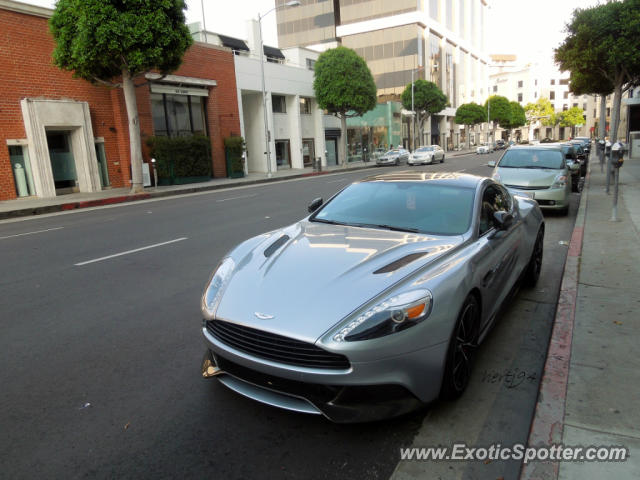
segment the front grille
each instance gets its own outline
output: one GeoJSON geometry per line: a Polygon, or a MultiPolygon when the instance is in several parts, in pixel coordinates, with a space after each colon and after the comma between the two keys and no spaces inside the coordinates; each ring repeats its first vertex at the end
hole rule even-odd
{"type": "Polygon", "coordinates": [[[229,346],[246,353],[269,360],[286,364],[311,368],[334,369],[350,369],[350,363],[345,356],[329,352],[311,344],[279,335],[223,321],[214,320],[207,322],[207,329],[216,339],[229,346]]]}
{"type": "Polygon", "coordinates": [[[521,190],[540,190],[549,189],[549,186],[527,186],[513,185],[505,184],[506,187],[521,190]]]}

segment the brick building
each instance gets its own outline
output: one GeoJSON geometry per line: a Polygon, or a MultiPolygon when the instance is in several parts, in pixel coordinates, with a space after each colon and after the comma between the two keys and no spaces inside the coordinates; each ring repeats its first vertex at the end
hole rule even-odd
{"type": "MultiPolygon", "coordinates": [[[[7,0],[0,0],[0,130],[0,201],[27,195],[49,197],[76,191],[89,192],[111,187],[127,187],[130,183],[128,128],[126,111],[122,90],[91,84],[55,67],[52,62],[54,43],[47,24],[53,10],[7,0]]],[[[192,133],[206,134],[211,140],[214,177],[226,176],[223,138],[240,134],[240,127],[233,54],[230,49],[196,42],[186,53],[181,68],[162,79],[157,74],[148,74],[146,80],[138,80],[142,85],[136,90],[145,163],[150,160],[144,139],[151,135],[188,135],[192,133]]]]}

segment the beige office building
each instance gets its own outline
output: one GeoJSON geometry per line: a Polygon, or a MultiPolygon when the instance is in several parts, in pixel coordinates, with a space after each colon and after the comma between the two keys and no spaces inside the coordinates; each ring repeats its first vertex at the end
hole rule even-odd
{"type": "MultiPolygon", "coordinates": [[[[354,50],[367,61],[377,86],[379,102],[398,101],[403,90],[415,78],[421,78],[435,82],[449,98],[451,107],[433,116],[420,143],[439,143],[448,149],[455,148],[465,139],[461,138],[464,129],[454,124],[452,120],[458,105],[469,102],[484,103],[488,94],[488,57],[485,53],[485,22],[488,8],[486,0],[301,0],[301,5],[294,8],[281,8],[277,10],[278,38],[280,47],[303,46],[321,50],[341,44],[354,50]]],[[[407,123],[403,122],[403,139],[407,138],[407,123]]],[[[276,0],[275,5],[284,5],[288,0],[276,0]]]]}

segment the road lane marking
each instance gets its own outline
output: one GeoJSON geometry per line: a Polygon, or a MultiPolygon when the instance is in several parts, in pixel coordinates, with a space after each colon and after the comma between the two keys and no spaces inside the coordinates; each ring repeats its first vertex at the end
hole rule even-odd
{"type": "Polygon", "coordinates": [[[343,182],[349,181],[348,179],[340,178],[342,179],[334,180],[326,182],[327,184],[343,182]]]}
{"type": "Polygon", "coordinates": [[[251,195],[247,195],[232,197],[221,199],[216,200],[216,202],[223,202],[231,200],[240,199],[249,198],[257,196],[257,194],[249,194],[251,195]]]}
{"type": "Polygon", "coordinates": [[[51,228],[42,230],[23,233],[11,235],[0,237],[0,240],[17,237],[35,234],[52,231],[63,229],[65,227],[54,227],[56,228],[51,228]]]}
{"type": "Polygon", "coordinates": [[[149,249],[170,244],[182,241],[188,239],[188,237],[182,237],[180,238],[139,248],[131,250],[90,260],[73,264],[76,266],[83,266],[89,264],[106,260],[125,255],[138,252],[149,249]]]}

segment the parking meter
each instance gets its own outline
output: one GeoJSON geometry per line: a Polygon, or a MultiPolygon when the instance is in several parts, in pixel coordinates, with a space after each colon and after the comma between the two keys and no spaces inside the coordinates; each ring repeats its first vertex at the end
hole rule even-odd
{"type": "Polygon", "coordinates": [[[611,142],[607,140],[605,144],[605,155],[610,155],[612,146],[611,142]]]}
{"type": "Polygon", "coordinates": [[[598,141],[596,147],[597,145],[597,150],[598,154],[604,153],[605,145],[605,141],[601,139],[601,140],[598,141]]]}
{"type": "Polygon", "coordinates": [[[612,145],[611,150],[611,159],[613,168],[621,168],[623,164],[624,160],[624,154],[626,151],[626,146],[620,142],[617,142],[612,145]]]}

